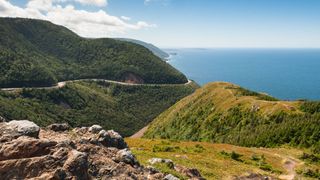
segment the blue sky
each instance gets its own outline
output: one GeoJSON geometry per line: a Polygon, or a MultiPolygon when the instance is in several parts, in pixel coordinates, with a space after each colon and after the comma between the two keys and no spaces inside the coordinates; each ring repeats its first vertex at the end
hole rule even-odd
{"type": "MultiPolygon", "coordinates": [[[[320,48],[320,0],[149,0],[149,2],[143,0],[66,0],[65,2],[58,4],[63,7],[70,4],[77,10],[82,10],[94,13],[102,10],[106,15],[118,18],[117,26],[113,25],[113,27],[101,26],[91,29],[80,29],[71,23],[56,19],[51,16],[49,19],[56,23],[64,25],[75,31],[79,31],[79,34],[85,36],[92,32],[89,36],[94,36],[125,37],[138,39],[153,43],[162,47],[273,47],[308,48],[306,47],[320,48]],[[91,3],[83,3],[84,1],[97,2],[96,4],[91,3]],[[96,28],[102,32],[95,32],[96,28]],[[130,16],[130,20],[126,18],[130,16]],[[105,1],[104,4],[100,2],[105,1]]],[[[26,7],[27,1],[20,0],[11,0],[11,4],[22,8],[26,7]]],[[[91,20],[95,18],[95,14],[92,14],[91,20]]],[[[110,24],[109,21],[104,24],[110,24]]]]}

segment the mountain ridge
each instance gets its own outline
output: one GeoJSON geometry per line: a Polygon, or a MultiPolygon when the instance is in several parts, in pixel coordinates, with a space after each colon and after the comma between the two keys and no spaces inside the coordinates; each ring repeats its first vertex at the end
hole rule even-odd
{"type": "Polygon", "coordinates": [[[115,38],[115,39],[123,41],[131,42],[141,45],[145,47],[151,51],[157,56],[164,60],[168,60],[166,59],[170,57],[170,55],[156,46],[150,43],[149,43],[142,41],[134,39],[124,38],[115,38]]]}
{"type": "Polygon", "coordinates": [[[280,101],[272,97],[262,94],[247,90],[231,83],[217,82],[210,83],[199,89],[194,93],[184,98],[178,102],[156,118],[150,125],[144,136],[148,138],[161,138],[177,140],[183,140],[202,141],[220,143],[226,143],[244,146],[265,147],[272,147],[286,144],[290,144],[296,146],[311,148],[316,152],[320,152],[320,145],[319,140],[320,127],[318,126],[320,119],[320,113],[317,102],[299,101],[280,101]]]}
{"type": "Polygon", "coordinates": [[[156,56],[143,46],[128,42],[121,41],[108,38],[92,39],[82,38],[66,28],[62,26],[58,26],[48,21],[20,18],[0,18],[0,87],[33,86],[46,86],[54,84],[58,81],[89,78],[101,78],[122,81],[129,81],[133,79],[146,83],[170,83],[175,84],[188,82],[186,77],[174,68],[156,56]]]}

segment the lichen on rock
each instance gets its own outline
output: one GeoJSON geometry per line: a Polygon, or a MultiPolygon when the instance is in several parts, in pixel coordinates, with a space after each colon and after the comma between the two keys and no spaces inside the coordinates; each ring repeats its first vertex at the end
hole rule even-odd
{"type": "Polygon", "coordinates": [[[29,121],[13,121],[6,123],[4,122],[0,123],[0,179],[84,179],[82,180],[91,179],[162,179],[166,176],[158,171],[158,173],[152,172],[148,169],[141,166],[130,150],[122,137],[114,131],[108,131],[98,128],[94,130],[86,127],[67,130],[66,126],[61,126],[56,124],[45,129],[41,129],[35,124],[29,121]]]}

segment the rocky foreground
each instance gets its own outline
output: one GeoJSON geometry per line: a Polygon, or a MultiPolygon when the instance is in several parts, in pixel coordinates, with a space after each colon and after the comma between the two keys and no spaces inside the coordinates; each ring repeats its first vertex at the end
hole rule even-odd
{"type": "Polygon", "coordinates": [[[154,169],[142,167],[128,148],[124,140],[118,133],[111,130],[107,131],[96,125],[89,127],[70,129],[67,124],[53,124],[43,129],[28,120],[19,121],[1,122],[0,125],[0,179],[176,179],[170,175],[166,175],[154,169]]]}

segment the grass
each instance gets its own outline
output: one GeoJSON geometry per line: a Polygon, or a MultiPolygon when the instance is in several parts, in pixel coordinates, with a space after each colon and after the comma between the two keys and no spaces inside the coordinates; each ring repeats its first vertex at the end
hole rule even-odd
{"type": "Polygon", "coordinates": [[[293,146],[308,147],[313,148],[315,152],[320,151],[320,141],[319,139],[320,127],[316,125],[320,123],[319,105],[316,103],[306,103],[302,101],[281,101],[263,94],[250,91],[230,83],[220,82],[215,82],[208,84],[197,90],[192,94],[184,98],[164,112],[159,115],[150,125],[144,135],[145,138],[174,139],[178,140],[195,141],[218,143],[224,143],[244,146],[257,147],[274,147],[289,144],[293,146]]]}
{"type": "MultiPolygon", "coordinates": [[[[250,172],[258,173],[266,175],[271,175],[277,177],[281,174],[286,174],[286,170],[283,165],[285,159],[290,158],[298,162],[297,169],[303,170],[308,169],[316,169],[320,167],[315,164],[311,164],[298,159],[303,154],[304,150],[289,147],[273,148],[252,148],[242,147],[226,144],[214,144],[203,142],[183,142],[166,140],[148,139],[139,139],[127,138],[126,141],[133,152],[141,163],[146,166],[149,165],[148,160],[155,157],[170,159],[176,164],[182,165],[191,168],[197,168],[205,179],[231,179],[235,176],[245,175],[250,172]],[[157,150],[154,152],[155,146],[157,150]]],[[[183,179],[187,177],[185,177],[162,164],[154,166],[164,172],[173,173],[177,176],[183,179]]],[[[300,175],[304,179],[309,179],[302,174],[300,175]]]]}

